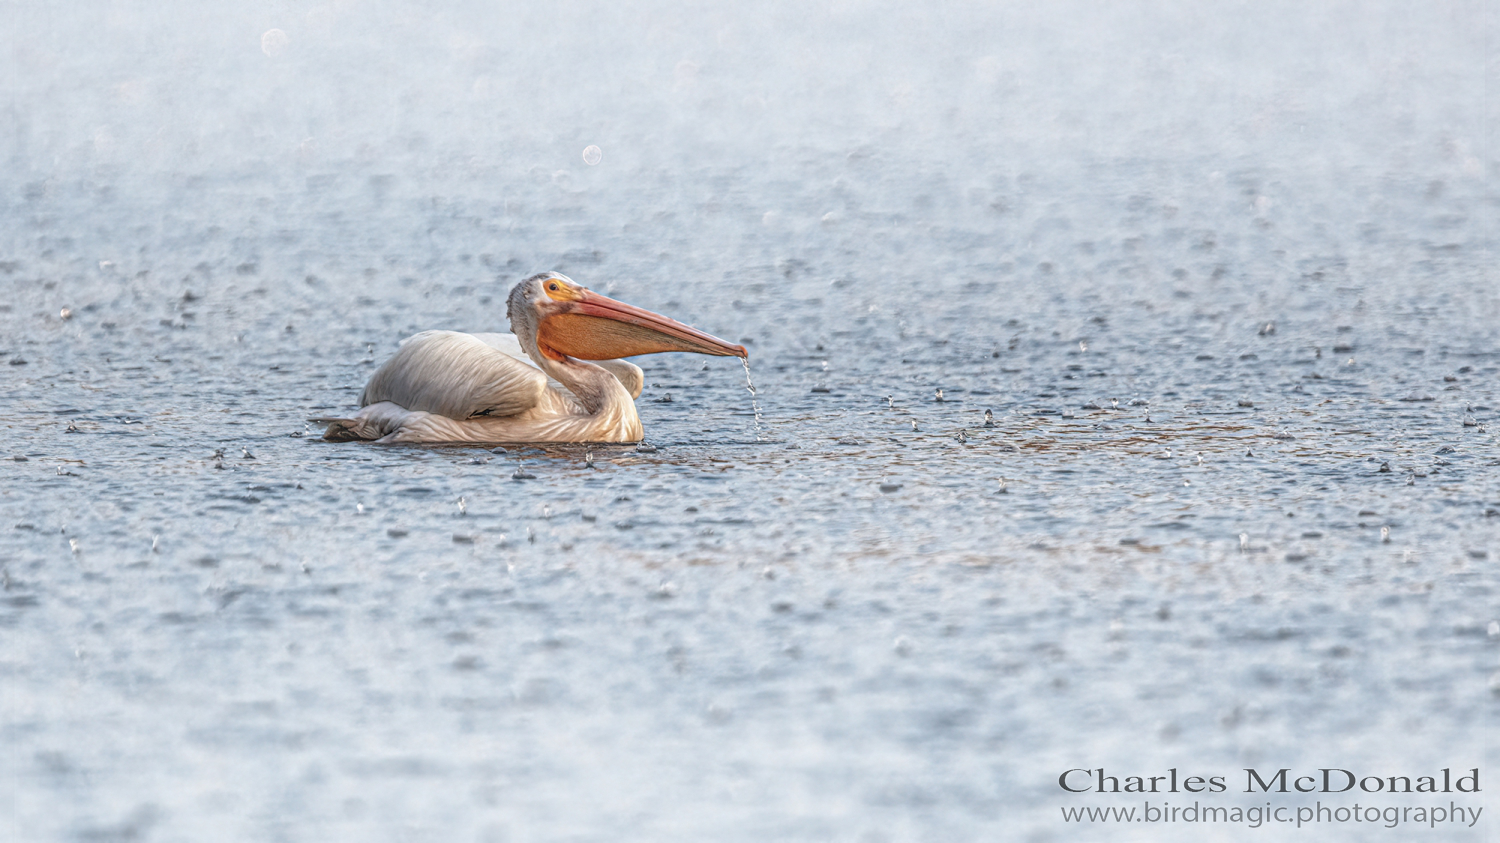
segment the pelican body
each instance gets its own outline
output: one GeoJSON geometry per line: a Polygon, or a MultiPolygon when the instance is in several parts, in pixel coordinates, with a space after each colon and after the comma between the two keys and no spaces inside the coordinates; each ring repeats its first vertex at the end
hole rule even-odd
{"type": "Polygon", "coordinates": [[[557,272],[547,272],[523,280],[510,291],[507,310],[513,334],[470,334],[448,331],[428,331],[411,336],[373,375],[360,396],[361,411],[351,419],[316,419],[329,425],[323,439],[335,441],[372,440],[379,443],[493,442],[498,443],[640,442],[644,432],[634,402],[645,384],[642,370],[622,357],[672,351],[747,358],[746,350],[676,321],[590,291],[557,272]]]}

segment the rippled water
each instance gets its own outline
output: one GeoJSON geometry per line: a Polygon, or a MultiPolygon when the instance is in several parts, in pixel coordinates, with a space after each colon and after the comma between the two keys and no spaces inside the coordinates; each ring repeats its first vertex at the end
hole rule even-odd
{"type": "MultiPolygon", "coordinates": [[[[0,48],[0,287],[0,836],[20,840],[915,840],[1076,839],[1058,817],[1063,800],[1055,776],[1071,766],[1131,774],[1346,766],[1389,776],[1495,764],[1500,530],[1500,287],[1495,276],[1494,10],[1481,4],[1152,4],[1134,8],[790,4],[740,11],[695,6],[276,4],[235,9],[172,3],[13,8],[0,48]],[[403,336],[427,328],[501,330],[509,285],[544,268],[748,346],[763,422],[733,360],[664,355],[644,358],[646,448],[384,447],[323,443],[305,418],[351,411],[365,379],[403,336]]],[[[1159,826],[1134,839],[1235,839],[1251,830],[1159,826]]],[[[1321,839],[1368,839],[1354,826],[1302,830],[1321,839]]],[[[1481,839],[1478,829],[1428,832],[1431,839],[1481,839]]]]}

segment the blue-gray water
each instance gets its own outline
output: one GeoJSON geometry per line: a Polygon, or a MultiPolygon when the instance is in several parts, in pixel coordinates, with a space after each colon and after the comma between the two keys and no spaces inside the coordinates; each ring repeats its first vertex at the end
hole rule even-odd
{"type": "MultiPolygon", "coordinates": [[[[0,808],[4,840],[287,841],[1369,839],[1373,827],[1067,826],[1060,806],[1138,804],[1139,798],[1068,797],[1055,781],[1069,767],[1229,776],[1232,789],[1211,804],[1253,806],[1241,770],[1337,767],[1385,777],[1484,767],[1485,795],[1443,798],[1492,812],[1500,681],[1500,279],[1496,278],[1497,11],[1493,3],[919,4],[533,4],[263,3],[12,3],[0,34],[0,808]],[[350,412],[366,377],[404,335],[428,328],[502,330],[509,285],[545,268],[748,346],[765,422],[759,442],[742,370],[732,359],[650,356],[640,410],[654,453],[616,446],[527,451],[325,444],[305,418],[350,412]]],[[[1381,832],[1406,839],[1493,840],[1496,817],[1474,827],[1381,832]]]]}

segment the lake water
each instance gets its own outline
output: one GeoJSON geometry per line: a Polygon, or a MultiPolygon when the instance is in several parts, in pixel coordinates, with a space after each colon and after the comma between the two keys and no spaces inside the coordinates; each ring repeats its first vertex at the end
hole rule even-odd
{"type": "MultiPolygon", "coordinates": [[[[270,3],[232,8],[172,2],[13,5],[0,45],[0,610],[0,838],[45,841],[1064,840],[1371,839],[1365,824],[1276,829],[1183,824],[1070,826],[1060,807],[1140,804],[1140,798],[1067,795],[1056,780],[1068,768],[1228,776],[1231,789],[1204,804],[1252,807],[1269,797],[1242,793],[1243,768],[1417,776],[1495,767],[1500,696],[1500,279],[1496,279],[1496,11],[1485,3],[954,4],[530,4],[270,3]],[[349,413],[373,368],[418,329],[502,330],[509,286],[545,269],[749,347],[761,425],[737,360],[666,355],[643,358],[645,447],[393,447],[324,443],[308,417],[349,413]]],[[[1277,804],[1496,805],[1493,788],[1469,797],[1278,796],[1277,804]]],[[[1487,815],[1476,824],[1382,834],[1477,841],[1496,827],[1487,815]]]]}

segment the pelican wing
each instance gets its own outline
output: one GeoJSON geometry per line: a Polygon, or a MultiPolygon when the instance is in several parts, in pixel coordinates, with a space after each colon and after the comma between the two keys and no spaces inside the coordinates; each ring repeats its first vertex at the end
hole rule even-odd
{"type": "MultiPolygon", "coordinates": [[[[446,331],[427,331],[405,340],[394,356],[375,372],[360,398],[361,407],[389,401],[409,411],[422,411],[461,420],[479,416],[501,417],[519,414],[538,405],[548,387],[548,378],[536,366],[494,346],[475,335],[446,331]]],[[[518,353],[520,346],[510,337],[518,353]]],[[[507,335],[483,335],[488,338],[507,335]]]]}

